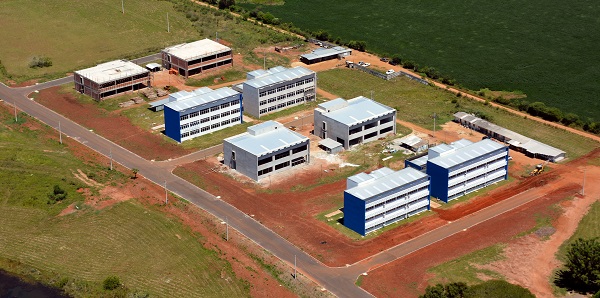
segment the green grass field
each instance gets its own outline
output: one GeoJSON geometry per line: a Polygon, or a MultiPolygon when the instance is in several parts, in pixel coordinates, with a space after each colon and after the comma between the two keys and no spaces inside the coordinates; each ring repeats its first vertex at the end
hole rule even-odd
{"type": "Polygon", "coordinates": [[[347,99],[362,95],[369,97],[372,90],[375,100],[392,107],[398,110],[398,119],[410,122],[429,129],[433,128],[433,121],[432,116],[434,112],[438,115],[438,126],[453,119],[453,114],[458,111],[473,112],[480,112],[491,118],[491,122],[540,141],[564,150],[569,158],[575,158],[592,150],[600,144],[594,141],[548,125],[543,125],[531,120],[516,116],[506,111],[478,102],[464,98],[459,98],[439,88],[419,84],[402,77],[387,81],[375,77],[362,72],[348,69],[335,69],[319,73],[319,87],[327,91],[347,99]]]}
{"type": "Polygon", "coordinates": [[[435,274],[435,277],[429,280],[429,284],[433,285],[439,283],[460,282],[464,282],[471,285],[480,283],[482,281],[478,275],[479,274],[484,274],[489,277],[497,279],[502,279],[503,277],[499,274],[490,270],[478,268],[477,265],[485,265],[503,258],[502,254],[505,244],[497,244],[492,246],[467,254],[458,258],[436,266],[428,270],[428,272],[435,274]]]}
{"type": "Polygon", "coordinates": [[[184,14],[175,10],[172,3],[164,1],[125,0],[125,14],[121,14],[121,1],[92,0],[88,1],[64,0],[49,0],[45,1],[27,0],[22,1],[8,0],[0,2],[0,38],[4,46],[0,47],[0,59],[6,70],[16,81],[35,77],[64,75],[66,72],[95,65],[99,62],[154,53],[166,46],[197,39],[201,36],[191,27],[191,23],[184,14]],[[28,65],[33,56],[43,55],[51,58],[53,65],[47,68],[31,69],[28,65]],[[166,13],[169,13],[170,33],[167,32],[166,13]]]}
{"type": "Polygon", "coordinates": [[[579,238],[589,239],[596,237],[600,237],[600,202],[597,201],[591,205],[590,209],[587,214],[583,217],[578,226],[574,234],[566,241],[562,244],[557,253],[558,260],[564,261],[569,245],[579,238]]]}
{"type": "MultiPolygon", "coordinates": [[[[218,253],[202,246],[202,236],[183,226],[177,219],[169,218],[154,208],[145,207],[134,200],[118,204],[102,210],[95,210],[83,204],[84,198],[75,190],[86,185],[74,177],[73,172],[79,169],[99,182],[117,186],[129,178],[116,171],[109,171],[106,167],[81,161],[71,154],[69,147],[47,137],[55,132],[44,126],[40,129],[30,130],[27,123],[35,121],[24,115],[20,115],[19,123],[15,123],[9,112],[1,109],[0,117],[0,268],[14,273],[28,276],[55,285],[63,280],[69,281],[60,286],[75,297],[107,297],[111,295],[101,289],[101,281],[109,275],[117,275],[128,289],[149,294],[153,297],[243,297],[249,295],[249,284],[235,276],[229,263],[219,258],[218,253]],[[67,191],[67,198],[60,203],[48,204],[48,197],[55,184],[67,191]],[[73,202],[81,209],[73,214],[57,217],[58,213],[73,202]]],[[[98,189],[92,188],[92,194],[98,195],[98,189]]]]}
{"type": "MultiPolygon", "coordinates": [[[[345,41],[356,40],[366,41],[368,50],[388,56],[397,54],[422,66],[435,67],[445,76],[455,79],[462,85],[474,91],[487,87],[493,90],[523,91],[531,101],[540,101],[565,111],[600,120],[600,103],[595,98],[600,92],[600,61],[597,57],[597,45],[600,41],[600,30],[590,29],[600,27],[600,7],[594,0],[585,0],[573,2],[555,0],[545,1],[541,0],[525,1],[508,0],[476,1],[471,0],[451,1],[436,0],[430,1],[405,1],[375,0],[367,2],[359,0],[335,1],[305,0],[287,0],[284,5],[262,5],[262,10],[270,12],[284,22],[292,22],[298,27],[314,31],[322,29],[345,41]]],[[[243,3],[243,7],[251,11],[256,5],[243,3]]]]}

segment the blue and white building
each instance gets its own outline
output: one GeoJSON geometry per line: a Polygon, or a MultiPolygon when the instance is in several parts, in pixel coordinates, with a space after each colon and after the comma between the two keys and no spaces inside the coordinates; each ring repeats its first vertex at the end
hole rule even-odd
{"type": "Polygon", "coordinates": [[[430,209],[430,179],[428,175],[411,168],[407,168],[397,171],[384,167],[368,174],[362,173],[347,178],[347,188],[344,193],[344,225],[356,232],[363,235],[430,209]]]}
{"type": "Polygon", "coordinates": [[[247,129],[247,132],[228,138],[223,141],[224,158],[224,164],[235,170],[256,181],[269,176],[309,162],[310,150],[309,139],[302,135],[285,127],[280,123],[273,121],[269,121],[252,126],[247,129]]]}
{"type": "MultiPolygon", "coordinates": [[[[452,200],[495,183],[508,179],[508,164],[509,148],[488,138],[475,143],[464,139],[449,144],[442,144],[429,149],[426,159],[426,172],[431,178],[431,195],[445,202],[452,200]]],[[[406,166],[421,170],[424,157],[412,161],[405,161],[406,166]],[[419,159],[419,164],[414,163],[419,159]]]]}
{"type": "Polygon", "coordinates": [[[272,113],[311,101],[315,100],[316,92],[316,72],[303,67],[286,68],[281,66],[277,66],[268,70],[264,70],[260,69],[247,73],[247,81],[233,88],[243,93],[243,103],[245,112],[257,118],[272,113]]]}
{"type": "Polygon", "coordinates": [[[187,140],[242,123],[242,102],[240,93],[228,87],[214,90],[204,87],[190,92],[186,91],[181,91],[170,95],[169,102],[164,105],[165,134],[178,142],[182,142],[187,140]]]}

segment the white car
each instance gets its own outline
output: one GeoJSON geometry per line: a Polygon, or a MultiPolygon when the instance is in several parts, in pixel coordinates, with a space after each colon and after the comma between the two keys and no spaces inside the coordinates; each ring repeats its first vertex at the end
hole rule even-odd
{"type": "Polygon", "coordinates": [[[371,65],[370,63],[366,62],[365,63],[364,62],[362,66],[367,67],[371,65]]]}
{"type": "Polygon", "coordinates": [[[392,69],[388,70],[386,72],[387,75],[395,73],[396,72],[392,69]]]}
{"type": "Polygon", "coordinates": [[[359,61],[357,64],[361,66],[364,66],[365,63],[363,61],[359,61]]]}

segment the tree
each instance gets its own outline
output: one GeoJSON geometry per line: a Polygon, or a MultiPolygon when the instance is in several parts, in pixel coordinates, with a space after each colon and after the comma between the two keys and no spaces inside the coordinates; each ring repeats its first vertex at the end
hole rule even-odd
{"type": "Polygon", "coordinates": [[[110,291],[114,290],[120,287],[121,285],[120,279],[116,276],[108,276],[103,282],[103,288],[110,291]]]}
{"type": "Polygon", "coordinates": [[[571,244],[567,252],[566,258],[565,269],[558,271],[555,282],[558,286],[570,289],[583,293],[592,293],[600,291],[600,242],[599,238],[586,239],[578,238],[575,242],[571,244]]]}
{"type": "Polygon", "coordinates": [[[64,190],[58,185],[54,185],[53,190],[54,191],[50,194],[48,196],[49,199],[48,204],[55,203],[64,200],[67,196],[67,192],[64,190]]]}
{"type": "Polygon", "coordinates": [[[422,295],[418,298],[464,298],[464,292],[469,288],[466,284],[462,282],[455,282],[445,285],[441,284],[437,284],[434,286],[428,286],[424,295],[422,295]]]}
{"type": "Polygon", "coordinates": [[[36,56],[34,57],[33,57],[31,62],[29,63],[29,67],[32,68],[39,68],[48,67],[52,66],[52,62],[50,58],[49,57],[41,56],[36,56]]]}
{"type": "Polygon", "coordinates": [[[139,171],[139,169],[135,168],[133,168],[131,169],[134,175],[133,179],[134,178],[135,179],[137,178],[137,174],[139,171]]]}
{"type": "Polygon", "coordinates": [[[235,1],[236,0],[219,0],[218,5],[219,9],[227,9],[236,4],[235,1]]]}

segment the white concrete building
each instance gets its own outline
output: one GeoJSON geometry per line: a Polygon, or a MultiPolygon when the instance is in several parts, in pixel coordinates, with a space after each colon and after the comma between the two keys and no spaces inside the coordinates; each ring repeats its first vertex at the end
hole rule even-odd
{"type": "Polygon", "coordinates": [[[310,148],[308,138],[300,134],[286,128],[280,123],[273,121],[268,121],[263,123],[248,127],[247,132],[239,135],[228,138],[223,141],[224,159],[224,164],[256,181],[274,174],[309,162],[310,148]]]}
{"type": "Polygon", "coordinates": [[[331,139],[341,144],[346,150],[351,146],[372,141],[385,136],[396,133],[396,110],[379,103],[370,99],[361,96],[347,101],[341,98],[329,101],[318,105],[314,112],[314,134],[324,139],[331,139]]]}

